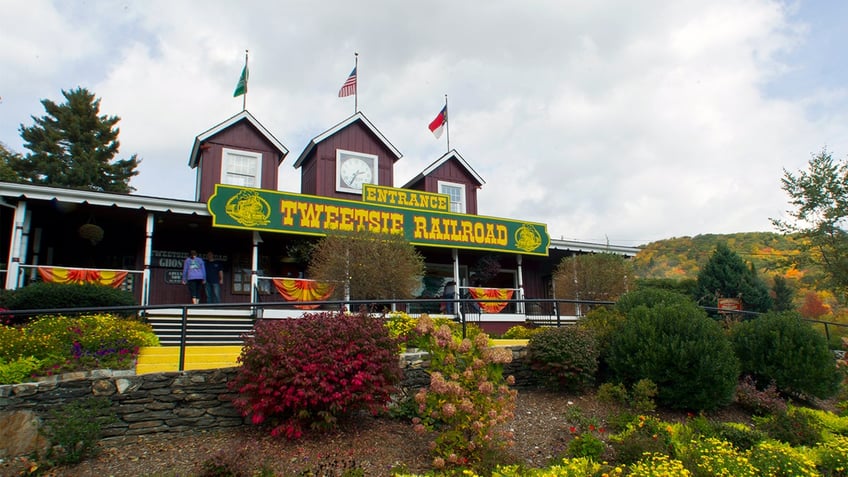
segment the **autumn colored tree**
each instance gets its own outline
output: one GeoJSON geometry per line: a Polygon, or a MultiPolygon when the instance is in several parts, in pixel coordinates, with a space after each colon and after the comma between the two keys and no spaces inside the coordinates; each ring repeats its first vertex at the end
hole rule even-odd
{"type": "Polygon", "coordinates": [[[116,116],[100,115],[100,99],[96,99],[94,94],[83,88],[79,87],[69,91],[61,91],[67,102],[59,104],[47,99],[41,101],[47,114],[39,118],[32,117],[35,124],[29,127],[21,125],[20,132],[25,142],[24,146],[31,151],[23,157],[13,161],[14,169],[23,182],[85,190],[112,192],[133,192],[133,188],[129,186],[130,179],[138,174],[139,159],[133,154],[129,159],[115,160],[119,147],[117,122],[121,119],[116,116]]]}
{"type": "Polygon", "coordinates": [[[815,319],[830,313],[831,308],[822,301],[818,293],[814,291],[809,291],[805,296],[804,302],[799,311],[802,316],[809,319],[815,319]]]}
{"type": "Polygon", "coordinates": [[[769,311],[773,304],[767,287],[763,281],[759,279],[753,267],[745,263],[739,255],[734,252],[724,243],[719,243],[709,260],[702,268],[698,276],[697,300],[701,306],[716,307],[718,297],[730,298],[741,297],[744,311],[764,312],[769,311]]]}
{"type": "Polygon", "coordinates": [[[825,148],[809,160],[807,168],[794,174],[785,170],[781,181],[783,190],[788,194],[790,204],[793,208],[787,211],[789,220],[771,219],[774,226],[780,231],[787,234],[796,234],[809,244],[798,257],[799,268],[809,263],[818,265],[825,274],[828,288],[834,291],[843,302],[848,298],[848,235],[845,228],[848,223],[848,160],[835,161],[825,148]]]}
{"type": "Polygon", "coordinates": [[[329,234],[317,243],[312,251],[308,271],[311,278],[343,284],[335,287],[334,298],[345,299],[345,288],[348,288],[350,299],[402,299],[411,298],[415,290],[419,287],[424,268],[423,259],[416,249],[400,235],[386,234],[377,234],[363,230],[355,232],[341,232],[329,234]]]}
{"type": "MultiPolygon", "coordinates": [[[[633,281],[632,264],[622,256],[608,253],[588,254],[570,256],[563,259],[554,272],[554,281],[555,297],[559,298],[590,301],[614,301],[627,292],[630,285],[628,280],[633,281]]],[[[575,306],[574,315],[584,315],[589,309],[589,305],[582,305],[578,310],[575,306]]]]}

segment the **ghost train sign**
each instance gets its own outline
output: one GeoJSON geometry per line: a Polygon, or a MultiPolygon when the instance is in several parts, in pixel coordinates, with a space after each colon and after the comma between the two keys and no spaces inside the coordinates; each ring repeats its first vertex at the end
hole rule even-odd
{"type": "Polygon", "coordinates": [[[207,207],[213,218],[213,226],[228,228],[322,236],[336,231],[347,232],[364,229],[372,232],[398,234],[414,245],[495,251],[509,253],[547,256],[550,240],[545,224],[482,216],[461,214],[433,210],[330,198],[217,184],[214,193],[207,202],[207,207]]]}

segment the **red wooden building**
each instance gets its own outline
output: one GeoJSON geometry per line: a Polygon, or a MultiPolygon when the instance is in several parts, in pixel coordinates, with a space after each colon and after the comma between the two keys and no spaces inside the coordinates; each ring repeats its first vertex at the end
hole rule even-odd
{"type": "MultiPolygon", "coordinates": [[[[323,234],[321,229],[295,230],[269,225],[235,223],[217,209],[216,192],[251,192],[258,201],[288,200],[311,206],[323,201],[356,214],[385,210],[409,215],[406,222],[417,221],[416,243],[428,267],[419,293],[423,296],[438,294],[447,280],[456,278],[461,287],[471,285],[473,267],[483,259],[497,258],[499,273],[481,286],[515,290],[514,297],[551,298],[551,273],[563,257],[577,253],[608,252],[631,256],[638,252],[637,248],[558,240],[548,237],[545,225],[478,216],[477,191],[486,183],[459,153],[452,149],[399,188],[395,188],[394,165],[403,155],[360,111],[311,139],[292,165],[301,173],[301,193],[277,191],[278,168],[286,161],[289,150],[246,110],[196,136],[187,165],[197,170],[196,200],[188,201],[138,195],[94,192],[0,182],[0,246],[9,253],[5,262],[5,288],[12,289],[40,279],[70,280],[81,271],[97,272],[104,282],[126,274],[120,285],[134,291],[141,305],[189,304],[188,292],[179,279],[183,260],[193,248],[203,257],[210,250],[226,267],[221,299],[226,303],[282,300],[271,284],[274,278],[304,278],[306,266],[297,253],[304,240],[315,240],[323,234]],[[412,203],[419,200],[444,201],[446,209],[416,211],[412,203]],[[394,202],[368,200],[362,189],[405,202],[403,208],[394,202]],[[459,223],[452,235],[430,233],[437,224],[459,223]],[[103,231],[98,241],[80,230],[91,223],[103,231]],[[473,234],[484,230],[502,231],[495,242],[473,234]]],[[[524,311],[519,305],[502,310],[519,320],[524,311]]],[[[266,213],[279,213],[274,206],[266,213]]]]}

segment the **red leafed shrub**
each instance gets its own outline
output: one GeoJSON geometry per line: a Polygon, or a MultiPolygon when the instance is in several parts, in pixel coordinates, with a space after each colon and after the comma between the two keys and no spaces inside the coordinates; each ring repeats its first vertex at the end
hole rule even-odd
{"type": "Polygon", "coordinates": [[[351,314],[326,312],[304,315],[298,319],[258,321],[252,337],[247,337],[239,360],[241,367],[235,379],[228,385],[239,393],[233,404],[245,416],[249,416],[255,425],[270,424],[272,435],[298,439],[305,428],[324,430],[335,427],[339,419],[362,409],[375,413],[385,408],[401,377],[401,371],[397,354],[398,344],[389,334],[382,321],[365,313],[351,314]]]}

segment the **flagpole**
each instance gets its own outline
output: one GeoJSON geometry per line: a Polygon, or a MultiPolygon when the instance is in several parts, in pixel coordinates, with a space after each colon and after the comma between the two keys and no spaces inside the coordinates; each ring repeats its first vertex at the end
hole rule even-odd
{"type": "Polygon", "coordinates": [[[445,105],[446,119],[445,117],[446,122],[445,126],[446,130],[446,132],[447,152],[450,152],[450,141],[449,137],[450,135],[449,131],[450,127],[450,121],[448,109],[448,96],[449,95],[445,94],[445,105]]]}
{"type": "MultiPolygon", "coordinates": [[[[247,89],[247,85],[248,79],[246,76],[245,81],[245,93],[243,96],[243,111],[246,111],[246,107],[247,89]]],[[[250,71],[246,68],[248,68],[248,51],[246,48],[245,53],[245,71],[250,71]]]]}
{"type": "Polygon", "coordinates": [[[356,79],[356,83],[354,85],[355,109],[355,115],[358,111],[358,84],[359,80],[358,59],[358,52],[355,52],[355,66],[354,70],[355,70],[357,75],[356,79]]]}

